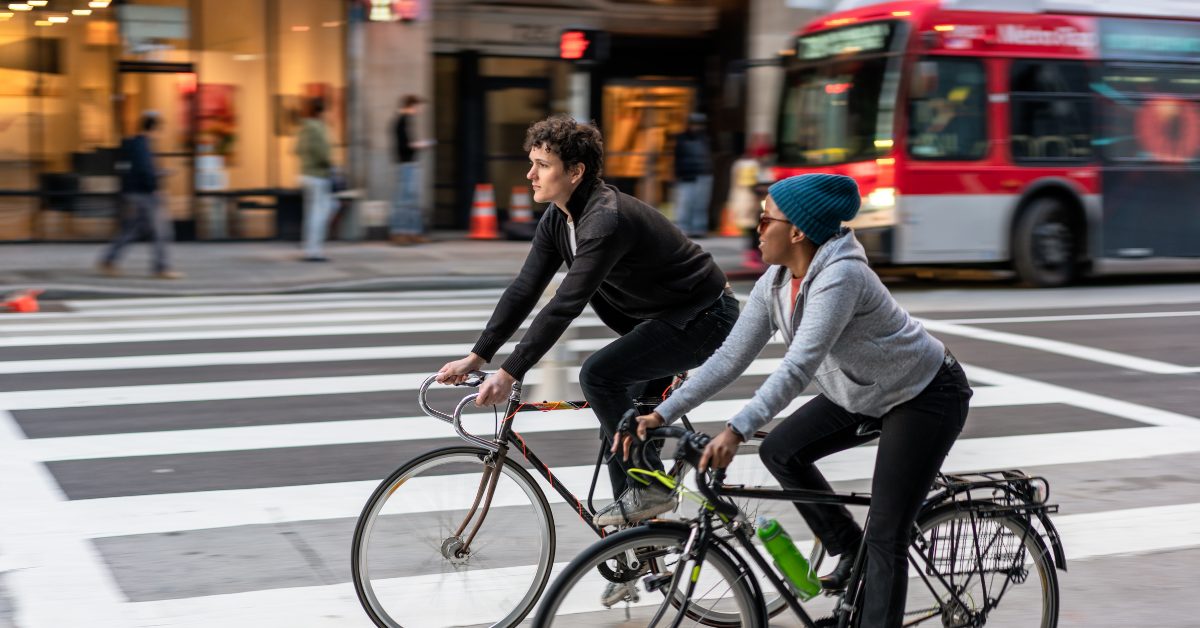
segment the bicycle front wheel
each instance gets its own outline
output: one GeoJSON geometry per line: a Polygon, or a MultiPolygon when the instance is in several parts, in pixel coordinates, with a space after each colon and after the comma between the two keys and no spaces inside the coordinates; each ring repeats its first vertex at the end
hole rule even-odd
{"type": "Polygon", "coordinates": [[[677,620],[680,626],[729,625],[756,628],[766,625],[761,598],[755,585],[753,572],[718,544],[708,546],[703,560],[698,562],[684,552],[691,530],[686,524],[672,522],[654,522],[609,536],[588,548],[570,563],[550,586],[539,608],[534,627],[589,627],[671,626],[677,620]],[[684,600],[691,582],[696,583],[690,595],[684,600]]]}
{"type": "Polygon", "coordinates": [[[933,511],[918,521],[919,534],[910,548],[910,576],[904,626],[922,625],[954,627],[979,626],[1023,628],[1056,628],[1058,616],[1058,583],[1052,556],[1039,534],[1023,518],[1013,515],[981,517],[949,505],[933,511]]]}
{"type": "Polygon", "coordinates": [[[468,537],[481,516],[487,488],[484,479],[492,464],[490,451],[473,447],[454,447],[430,452],[406,463],[380,484],[366,504],[356,526],[352,546],[352,571],[356,592],[366,612],[382,628],[414,628],[477,625],[508,627],[519,623],[534,605],[549,579],[555,544],[554,525],[547,499],[527,471],[508,458],[501,467],[489,508],[473,540],[468,537]]]}

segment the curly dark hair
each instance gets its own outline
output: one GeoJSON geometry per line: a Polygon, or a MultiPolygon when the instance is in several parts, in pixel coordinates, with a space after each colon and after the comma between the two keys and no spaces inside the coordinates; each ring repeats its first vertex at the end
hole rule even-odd
{"type": "Polygon", "coordinates": [[[595,123],[582,123],[565,114],[560,114],[532,124],[527,131],[523,149],[527,152],[534,148],[540,147],[558,156],[568,170],[581,163],[585,166],[583,181],[599,178],[602,174],[603,164],[603,138],[595,123]]]}

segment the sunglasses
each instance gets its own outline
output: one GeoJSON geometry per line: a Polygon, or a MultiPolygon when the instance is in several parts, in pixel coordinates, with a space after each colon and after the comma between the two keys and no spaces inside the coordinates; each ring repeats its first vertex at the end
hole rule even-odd
{"type": "Polygon", "coordinates": [[[767,216],[765,213],[760,215],[758,222],[757,228],[761,230],[765,229],[769,224],[771,222],[776,222],[789,223],[791,222],[785,219],[780,219],[774,218],[767,216]]]}

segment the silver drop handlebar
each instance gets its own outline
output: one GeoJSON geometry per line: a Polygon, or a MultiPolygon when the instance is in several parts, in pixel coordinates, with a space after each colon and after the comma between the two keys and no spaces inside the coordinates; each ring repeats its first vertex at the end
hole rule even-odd
{"type": "MultiPolygon", "coordinates": [[[[485,439],[469,433],[463,427],[461,422],[463,410],[478,397],[478,393],[469,394],[461,400],[454,409],[452,416],[431,407],[428,402],[427,396],[430,386],[436,381],[437,373],[426,378],[419,389],[418,403],[421,410],[431,417],[450,423],[459,437],[468,442],[494,452],[499,451],[499,444],[494,440],[485,439]]],[[[466,382],[457,385],[463,385],[476,387],[486,378],[487,373],[480,371],[473,371],[466,382]],[[479,377],[473,381],[471,377],[479,377]]],[[[519,400],[520,382],[513,384],[513,391],[509,399],[515,398],[519,400]]]]}

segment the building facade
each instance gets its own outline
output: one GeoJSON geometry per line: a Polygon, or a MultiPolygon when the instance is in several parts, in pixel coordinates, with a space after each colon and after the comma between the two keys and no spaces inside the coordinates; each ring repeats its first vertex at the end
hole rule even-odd
{"type": "Polygon", "coordinates": [[[299,223],[298,161],[294,153],[296,127],[313,97],[324,100],[338,164],[350,188],[335,228],[344,238],[371,236],[385,224],[395,184],[391,127],[400,98],[412,93],[430,102],[417,122],[419,136],[437,142],[423,153],[427,221],[434,228],[466,228],[476,183],[492,183],[501,214],[508,208],[511,189],[525,184],[524,131],[532,121],[560,112],[597,121],[606,138],[606,179],[669,212],[673,183],[672,142],[691,112],[705,113],[717,163],[713,211],[714,225],[724,194],[728,167],[753,131],[773,131],[772,57],[815,10],[788,8],[782,0],[543,0],[538,3],[498,0],[49,0],[40,6],[0,12],[0,241],[103,240],[114,231],[118,214],[116,148],[144,110],[159,111],[165,126],[156,147],[165,195],[180,240],[295,238],[299,223]],[[570,59],[573,47],[583,46],[582,59],[570,59]]]}

